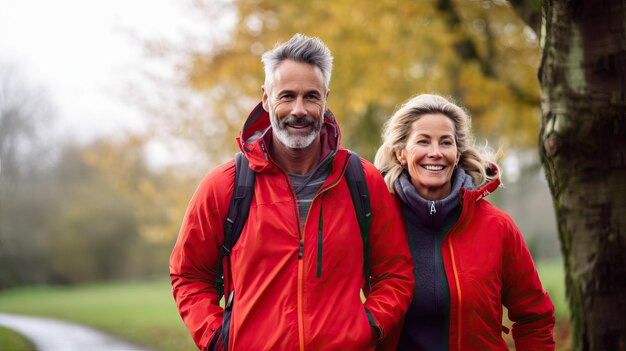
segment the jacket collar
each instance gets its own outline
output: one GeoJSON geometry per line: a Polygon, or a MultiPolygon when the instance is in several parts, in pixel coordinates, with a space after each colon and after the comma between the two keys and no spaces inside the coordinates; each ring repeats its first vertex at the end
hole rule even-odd
{"type": "Polygon", "coordinates": [[[410,175],[405,169],[394,183],[394,187],[398,196],[402,201],[403,204],[409,208],[410,217],[422,225],[432,228],[441,228],[449,219],[450,214],[460,205],[459,198],[460,191],[463,189],[474,190],[471,177],[464,172],[464,170],[459,168],[454,171],[451,181],[451,193],[443,199],[435,200],[427,200],[420,196],[411,181],[410,175]]]}
{"type": "MultiPolygon", "coordinates": [[[[462,203],[473,202],[477,202],[483,198],[487,196],[496,190],[500,186],[501,182],[501,178],[498,176],[496,179],[485,184],[476,190],[462,189],[461,188],[460,197],[462,203]]],[[[486,170],[492,175],[498,175],[499,171],[498,167],[494,163],[486,170]]]]}

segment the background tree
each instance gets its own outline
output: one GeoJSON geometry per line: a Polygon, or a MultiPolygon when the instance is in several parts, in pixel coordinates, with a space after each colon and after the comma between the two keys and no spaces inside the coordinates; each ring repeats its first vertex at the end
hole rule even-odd
{"type": "Polygon", "coordinates": [[[84,147],[70,145],[65,147],[58,161],[49,176],[50,184],[56,200],[56,206],[48,209],[45,231],[48,244],[46,258],[49,282],[57,284],[71,284],[123,278],[131,276],[137,271],[132,264],[134,255],[141,255],[137,250],[138,232],[137,209],[130,204],[124,193],[119,192],[104,176],[86,162],[84,155],[88,146],[84,147]]]}
{"type": "Polygon", "coordinates": [[[55,116],[55,110],[45,91],[27,81],[15,66],[4,64],[0,66],[0,267],[0,288],[12,285],[45,281],[45,265],[43,261],[45,250],[45,240],[43,231],[45,208],[51,202],[43,174],[53,161],[54,154],[52,146],[53,138],[46,134],[55,116]]]}
{"type": "Polygon", "coordinates": [[[543,11],[542,33],[543,53],[539,74],[541,85],[542,116],[539,149],[556,210],[559,233],[566,270],[566,285],[573,328],[572,338],[574,350],[626,350],[626,321],[623,316],[626,311],[626,254],[626,216],[626,117],[626,6],[622,0],[588,1],[571,1],[545,0],[540,7],[539,1],[520,1],[511,1],[522,18],[539,33],[539,12],[543,11]]]}
{"type": "Polygon", "coordinates": [[[143,151],[144,139],[136,136],[126,136],[116,140],[96,140],[84,146],[71,145],[65,148],[50,177],[54,184],[55,197],[58,201],[56,207],[49,209],[50,214],[46,229],[49,245],[48,261],[50,266],[50,278],[57,283],[77,283],[125,278],[133,278],[165,274],[167,258],[170,252],[186,202],[191,194],[192,188],[184,186],[185,182],[166,170],[156,172],[148,168],[143,151]]]}
{"type": "Polygon", "coordinates": [[[169,168],[151,169],[147,164],[145,152],[146,138],[130,135],[119,135],[113,140],[96,140],[82,146],[67,138],[62,144],[53,131],[55,110],[45,91],[28,83],[14,66],[0,66],[0,268],[0,289],[16,286],[38,284],[70,284],[93,281],[166,274],[168,257],[186,204],[195,185],[169,168]]]}
{"type": "Polygon", "coordinates": [[[93,176],[102,183],[101,189],[120,195],[119,206],[126,207],[132,212],[136,228],[129,231],[121,231],[128,235],[127,245],[132,246],[131,263],[126,268],[126,274],[141,275],[163,274],[166,268],[162,263],[167,261],[177,235],[183,213],[196,185],[196,179],[189,178],[180,172],[176,165],[158,169],[149,168],[145,153],[146,137],[129,135],[118,140],[100,140],[80,150],[81,161],[93,172],[93,176]]]}
{"type": "MultiPolygon", "coordinates": [[[[174,104],[177,108],[159,108],[174,133],[187,140],[195,141],[200,152],[208,154],[214,162],[230,158],[235,150],[233,140],[252,106],[260,100],[263,73],[260,54],[297,32],[318,36],[328,44],[335,58],[329,105],[340,121],[345,144],[371,160],[380,142],[380,127],[399,103],[420,92],[436,92],[452,96],[472,112],[476,128],[497,144],[516,145],[532,145],[538,124],[538,88],[534,73],[540,56],[536,38],[517,17],[505,1],[409,1],[381,0],[364,3],[354,0],[323,2],[261,0],[209,1],[190,1],[194,9],[205,17],[204,22],[214,25],[224,18],[233,19],[234,25],[222,37],[202,38],[204,45],[193,44],[174,48],[168,52],[184,53],[179,62],[183,75],[181,85],[187,87],[174,104]]],[[[168,97],[158,101],[171,101],[173,95],[167,90],[168,97]]]]}

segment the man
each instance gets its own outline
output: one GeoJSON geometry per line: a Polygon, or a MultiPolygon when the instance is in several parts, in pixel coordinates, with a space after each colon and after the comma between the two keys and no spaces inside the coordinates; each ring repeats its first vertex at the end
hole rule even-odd
{"type": "Polygon", "coordinates": [[[239,239],[230,254],[230,269],[226,273],[226,312],[219,305],[219,298],[214,285],[224,235],[223,228],[234,186],[234,161],[223,164],[209,173],[199,186],[188,207],[170,262],[170,270],[174,294],[181,316],[199,348],[205,350],[371,350],[402,317],[410,301],[414,283],[412,262],[402,221],[379,172],[367,161],[361,159],[371,199],[370,264],[371,288],[363,304],[359,291],[365,285],[363,243],[347,183],[344,176],[350,153],[339,145],[340,135],[334,116],[326,107],[333,59],[327,47],[318,39],[297,34],[287,42],[279,45],[261,56],[266,70],[262,101],[250,114],[237,141],[251,168],[257,173],[250,213],[239,239]]]}

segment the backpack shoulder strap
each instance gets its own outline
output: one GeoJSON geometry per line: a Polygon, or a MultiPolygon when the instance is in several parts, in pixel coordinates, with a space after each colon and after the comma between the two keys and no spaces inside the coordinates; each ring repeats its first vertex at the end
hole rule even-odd
{"type": "Polygon", "coordinates": [[[250,206],[254,192],[254,186],[256,173],[250,168],[247,158],[239,151],[235,156],[235,174],[233,194],[230,201],[227,218],[224,224],[224,241],[221,247],[221,255],[216,277],[216,285],[220,298],[224,293],[224,258],[228,259],[229,254],[240,236],[244,225],[248,218],[250,206]]]}
{"type": "Polygon", "coordinates": [[[228,216],[226,220],[224,242],[223,248],[227,249],[227,255],[237,241],[240,235],[249,213],[250,206],[254,192],[254,186],[256,173],[249,167],[248,159],[239,151],[235,156],[235,178],[234,189],[229,208],[228,216]]]}
{"type": "Polygon", "coordinates": [[[365,279],[365,289],[369,290],[370,285],[369,262],[370,245],[369,244],[370,226],[372,217],[371,212],[369,193],[363,169],[359,155],[357,153],[350,151],[348,165],[346,171],[346,180],[348,185],[358,221],[363,243],[364,266],[363,271],[365,279]]]}

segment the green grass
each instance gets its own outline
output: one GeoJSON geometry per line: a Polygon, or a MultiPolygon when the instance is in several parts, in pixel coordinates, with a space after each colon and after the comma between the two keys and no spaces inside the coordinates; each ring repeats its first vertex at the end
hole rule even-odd
{"type": "Polygon", "coordinates": [[[555,308],[555,313],[557,321],[566,321],[569,317],[569,309],[565,294],[564,271],[563,261],[559,260],[552,260],[548,261],[540,261],[536,263],[536,266],[543,286],[550,296],[555,308]]]}
{"type": "Polygon", "coordinates": [[[0,326],[0,346],[2,350],[23,351],[35,351],[34,345],[21,335],[9,329],[0,326]]]}
{"type": "Polygon", "coordinates": [[[150,346],[156,350],[171,351],[197,350],[177,311],[171,292],[169,281],[163,280],[136,282],[104,283],[67,288],[51,287],[23,288],[0,292],[0,311],[5,312],[49,317],[73,321],[100,329],[135,343],[150,346]]]}

